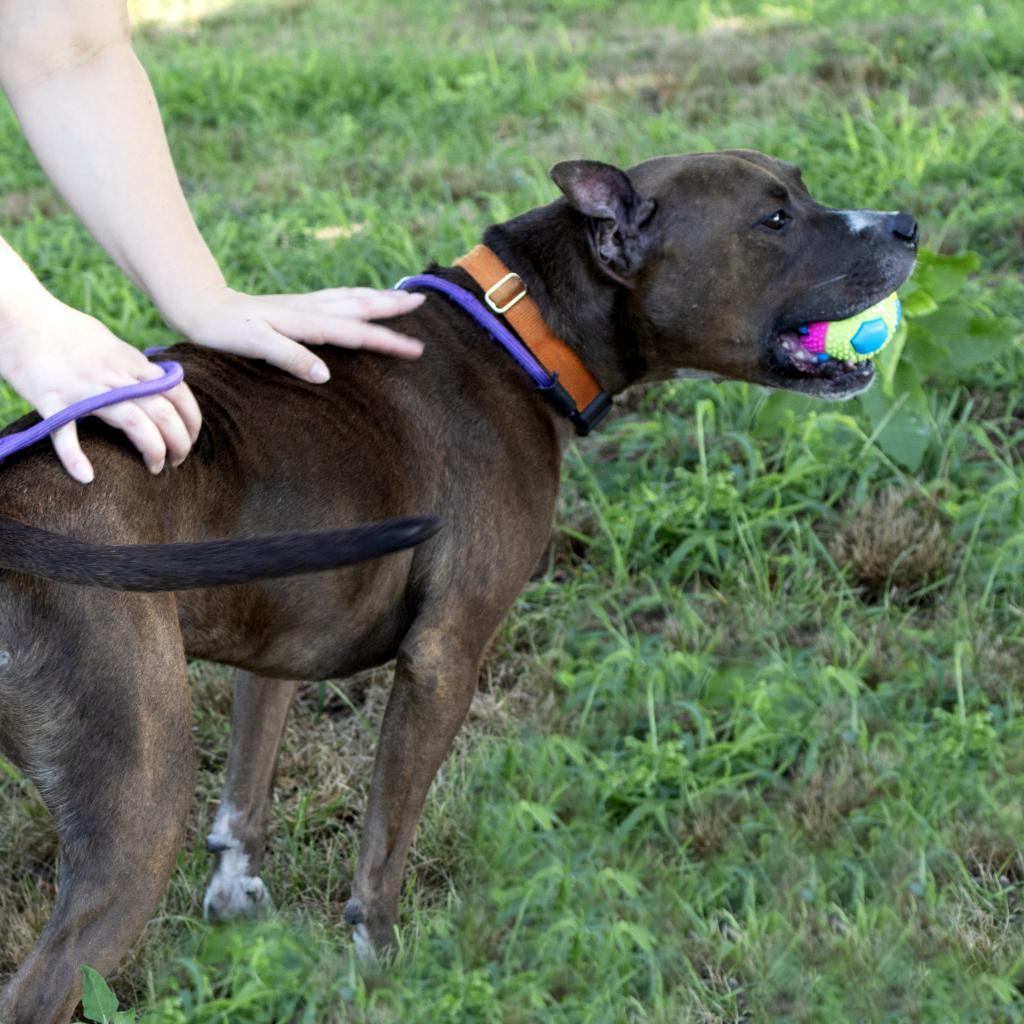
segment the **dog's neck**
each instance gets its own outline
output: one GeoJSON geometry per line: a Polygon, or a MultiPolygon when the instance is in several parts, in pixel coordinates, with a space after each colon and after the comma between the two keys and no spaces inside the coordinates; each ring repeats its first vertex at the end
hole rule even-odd
{"type": "Polygon", "coordinates": [[[550,329],[576,353],[605,390],[615,395],[644,376],[645,369],[625,307],[625,290],[599,272],[587,248],[579,214],[561,200],[487,229],[483,242],[523,279],[532,298],[536,301],[550,329]]]}

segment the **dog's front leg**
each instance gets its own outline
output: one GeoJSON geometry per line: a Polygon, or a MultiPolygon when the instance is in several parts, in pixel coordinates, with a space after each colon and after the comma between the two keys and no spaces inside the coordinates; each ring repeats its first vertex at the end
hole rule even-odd
{"type": "Polygon", "coordinates": [[[278,680],[239,671],[235,679],[227,770],[220,806],[207,841],[207,849],[217,855],[217,863],[207,888],[203,904],[205,916],[220,920],[252,915],[270,906],[270,897],[258,873],[264,851],[275,770],[287,715],[298,689],[298,683],[278,680]]]}
{"type": "Polygon", "coordinates": [[[430,785],[467,713],[477,682],[481,651],[462,651],[439,629],[411,633],[400,652],[392,691],[385,713],[372,777],[353,895],[346,907],[345,918],[355,929],[355,940],[362,955],[393,945],[399,898],[407,853],[430,785]]]}

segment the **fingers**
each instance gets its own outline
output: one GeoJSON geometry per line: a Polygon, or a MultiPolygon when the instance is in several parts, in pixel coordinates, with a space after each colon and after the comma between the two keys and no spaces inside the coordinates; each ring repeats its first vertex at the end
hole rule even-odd
{"type": "Polygon", "coordinates": [[[338,318],[332,318],[324,322],[324,343],[347,348],[365,349],[403,358],[414,359],[422,355],[424,344],[417,339],[402,335],[380,325],[359,320],[346,320],[338,318]]]}
{"type": "Polygon", "coordinates": [[[202,414],[196,399],[188,386],[182,383],[164,394],[164,397],[176,411],[189,437],[190,446],[197,441],[202,424],[202,414]]]}
{"type": "MultiPolygon", "coordinates": [[[[155,419],[170,447],[179,443],[182,427],[189,439],[184,455],[198,437],[202,424],[202,415],[198,404],[187,383],[183,382],[170,390],[153,397],[170,403],[173,412],[158,404],[154,407],[156,411],[155,419]],[[166,422],[172,438],[162,427],[166,422]]],[[[141,380],[152,380],[161,377],[165,371],[158,365],[147,361],[139,368],[141,380]]],[[[180,464],[181,459],[172,462],[172,466],[180,464]]],[[[142,399],[142,404],[153,399],[142,399]]]]}
{"type": "Polygon", "coordinates": [[[271,364],[299,378],[315,383],[324,383],[330,378],[329,370],[324,362],[296,339],[312,344],[333,344],[349,348],[363,348],[407,358],[417,358],[424,347],[418,340],[399,335],[381,326],[357,320],[345,320],[335,317],[315,317],[279,307],[268,321],[265,331],[261,331],[251,353],[271,364]]]}
{"type": "Polygon", "coordinates": [[[59,460],[72,478],[81,483],[86,484],[91,483],[94,478],[94,469],[82,450],[78,440],[76,427],[74,423],[70,423],[51,434],[51,440],[59,460]]]}
{"type": "Polygon", "coordinates": [[[314,315],[329,315],[349,319],[385,319],[409,313],[420,306],[426,298],[424,294],[398,290],[387,291],[359,288],[337,288],[301,295],[285,295],[278,297],[282,305],[314,315]]]}
{"type": "Polygon", "coordinates": [[[268,326],[259,335],[259,350],[253,353],[270,364],[301,379],[314,383],[324,383],[329,379],[330,373],[325,363],[302,345],[274,329],[268,326]]]}
{"type": "MultiPolygon", "coordinates": [[[[81,448],[77,435],[76,424],[73,422],[52,433],[50,437],[59,460],[72,478],[83,484],[91,483],[94,478],[93,467],[81,448]]],[[[57,393],[51,392],[40,396],[36,410],[44,418],[60,411],[67,404],[57,393]]]]}
{"type": "Polygon", "coordinates": [[[193,439],[188,428],[174,404],[161,394],[140,400],[136,402],[161,435],[167,457],[174,468],[182,464],[191,449],[193,439]]]}
{"type": "Polygon", "coordinates": [[[156,423],[143,409],[142,402],[122,402],[96,412],[96,417],[124,432],[133,445],[138,449],[147,468],[154,474],[160,473],[164,466],[168,450],[168,444],[156,423]]]}
{"type": "Polygon", "coordinates": [[[404,358],[418,358],[422,353],[424,345],[421,341],[398,333],[378,324],[369,323],[359,319],[280,308],[274,311],[269,320],[272,327],[279,333],[291,339],[304,341],[309,344],[328,344],[355,349],[361,348],[404,358]]]}
{"type": "Polygon", "coordinates": [[[201,415],[194,397],[185,384],[179,384],[168,392],[110,406],[94,413],[97,417],[112,426],[123,431],[142,456],[144,462],[152,474],[160,473],[169,457],[172,466],[178,467],[187,456],[198,434],[201,423],[201,415]]]}
{"type": "Polygon", "coordinates": [[[268,320],[276,330],[290,338],[310,344],[330,344],[348,348],[362,348],[402,358],[417,358],[423,353],[423,343],[380,325],[370,324],[364,321],[384,319],[408,313],[420,306],[426,298],[423,294],[400,291],[382,291],[360,288],[338,288],[301,295],[278,296],[279,307],[268,320]]]}

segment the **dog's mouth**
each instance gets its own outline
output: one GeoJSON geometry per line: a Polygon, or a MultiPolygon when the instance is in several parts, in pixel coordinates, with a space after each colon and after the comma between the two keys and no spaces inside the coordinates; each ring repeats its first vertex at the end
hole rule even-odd
{"type": "MultiPolygon", "coordinates": [[[[829,357],[822,358],[804,345],[804,337],[808,322],[791,322],[773,331],[769,345],[769,357],[773,374],[778,379],[777,386],[824,398],[845,399],[865,391],[874,380],[875,370],[873,361],[869,359],[859,361],[841,360],[829,357]]],[[[853,316],[870,306],[872,302],[866,302],[858,308],[840,310],[830,315],[815,316],[813,320],[838,320],[853,316]]]]}
{"type": "Polygon", "coordinates": [[[778,368],[799,380],[813,380],[826,381],[835,386],[848,385],[852,388],[864,388],[870,383],[874,375],[874,363],[870,360],[854,361],[829,358],[823,361],[806,348],[799,328],[791,328],[775,333],[773,352],[778,368]]]}

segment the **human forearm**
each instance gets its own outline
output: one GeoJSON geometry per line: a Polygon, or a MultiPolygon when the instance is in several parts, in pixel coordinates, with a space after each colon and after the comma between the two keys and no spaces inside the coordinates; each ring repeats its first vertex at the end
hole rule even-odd
{"type": "Polygon", "coordinates": [[[26,264],[4,239],[0,237],[0,375],[3,375],[3,351],[5,338],[10,334],[15,326],[31,318],[34,309],[49,299],[49,295],[26,264]]]}
{"type": "Polygon", "coordinates": [[[51,180],[111,257],[152,299],[171,326],[187,331],[192,307],[225,284],[223,277],[194,223],[177,180],[151,86],[126,37],[38,74],[8,73],[2,82],[28,139],[51,180]]]}

